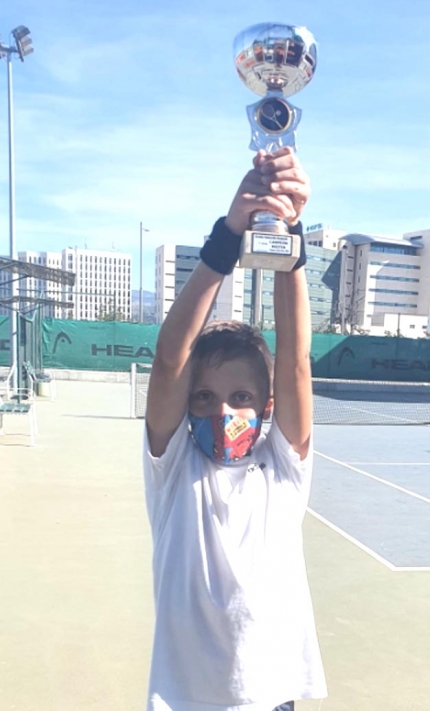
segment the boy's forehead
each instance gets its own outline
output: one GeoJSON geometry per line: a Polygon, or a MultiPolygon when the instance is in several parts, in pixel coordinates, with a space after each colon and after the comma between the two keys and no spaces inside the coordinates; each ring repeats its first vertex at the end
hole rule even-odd
{"type": "Polygon", "coordinates": [[[193,371],[193,384],[200,387],[206,384],[217,385],[217,384],[232,383],[236,388],[245,387],[258,386],[261,378],[259,374],[257,366],[248,359],[239,357],[231,360],[226,360],[219,364],[205,360],[195,363],[193,371]]]}

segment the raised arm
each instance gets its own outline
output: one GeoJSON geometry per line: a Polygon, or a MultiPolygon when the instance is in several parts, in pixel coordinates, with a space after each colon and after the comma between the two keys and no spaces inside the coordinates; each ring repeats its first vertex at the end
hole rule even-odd
{"type": "Polygon", "coordinates": [[[302,459],[307,455],[310,437],[312,420],[312,388],[310,359],[311,337],[311,326],[308,291],[304,266],[297,270],[287,273],[276,272],[274,300],[276,331],[276,346],[274,388],[275,418],[281,430],[292,446],[302,459]]]}
{"type": "Polygon", "coordinates": [[[187,407],[191,376],[190,361],[194,344],[210,315],[217,294],[223,279],[223,275],[214,271],[205,264],[200,262],[174,302],[160,330],[149,385],[147,402],[146,421],[151,451],[154,456],[162,456],[170,439],[184,417],[187,407]]]}
{"type": "Polygon", "coordinates": [[[191,379],[191,356],[196,341],[211,314],[212,308],[225,274],[231,272],[238,258],[241,236],[248,226],[251,213],[257,210],[269,210],[281,217],[287,217],[290,213],[283,196],[276,196],[267,184],[260,168],[257,164],[244,178],[232,203],[227,217],[216,223],[210,239],[202,249],[200,262],[174,302],[160,330],[150,381],[148,393],[146,420],[151,451],[154,456],[161,456],[187,411],[191,379]]]}
{"type": "MultiPolygon", "coordinates": [[[[274,412],[277,423],[286,438],[303,459],[308,452],[312,420],[312,386],[310,360],[311,338],[311,324],[309,298],[304,265],[289,272],[276,272],[275,277],[274,304],[276,337],[274,389],[274,412]]],[[[286,148],[270,157],[265,158],[266,181],[277,194],[283,193],[289,201],[290,211],[289,222],[292,232],[301,234],[302,230],[299,218],[309,196],[309,180],[292,149],[286,148]],[[276,184],[270,181],[276,172],[276,184]]],[[[298,265],[305,261],[304,248],[298,265]]]]}

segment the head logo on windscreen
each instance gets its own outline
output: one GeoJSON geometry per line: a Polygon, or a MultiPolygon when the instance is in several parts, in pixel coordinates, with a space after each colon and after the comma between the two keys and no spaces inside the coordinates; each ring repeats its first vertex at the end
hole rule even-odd
{"type": "Polygon", "coordinates": [[[57,346],[59,342],[64,343],[66,342],[71,345],[73,343],[72,342],[69,336],[64,332],[59,332],[56,337],[54,343],[53,347],[52,354],[56,353],[57,346]]]}
{"type": "Polygon", "coordinates": [[[342,350],[338,358],[337,365],[340,366],[344,358],[355,360],[355,355],[351,348],[350,348],[346,346],[342,350]]]}

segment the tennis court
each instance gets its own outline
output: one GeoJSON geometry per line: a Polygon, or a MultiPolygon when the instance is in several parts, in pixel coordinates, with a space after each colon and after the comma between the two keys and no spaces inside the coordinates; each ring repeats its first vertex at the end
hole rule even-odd
{"type": "MultiPolygon", "coordinates": [[[[129,384],[59,381],[57,401],[38,400],[39,435],[35,449],[27,446],[26,424],[18,418],[5,425],[6,436],[0,439],[0,551],[2,584],[0,588],[0,708],[5,711],[143,711],[145,704],[153,621],[150,533],[146,518],[140,462],[142,421],[129,419],[129,384]]],[[[405,426],[369,425],[316,425],[315,430],[315,476],[304,531],[309,577],[330,694],[321,711],[429,711],[430,702],[430,523],[430,426],[409,424],[405,426]]],[[[313,702],[302,702],[297,709],[317,711],[313,702]]]]}

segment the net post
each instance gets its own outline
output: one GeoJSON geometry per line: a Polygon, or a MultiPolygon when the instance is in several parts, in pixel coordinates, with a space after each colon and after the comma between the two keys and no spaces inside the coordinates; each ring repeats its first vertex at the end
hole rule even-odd
{"type": "Polygon", "coordinates": [[[130,418],[135,419],[136,417],[136,363],[132,363],[130,373],[131,390],[130,405],[130,418]]]}

